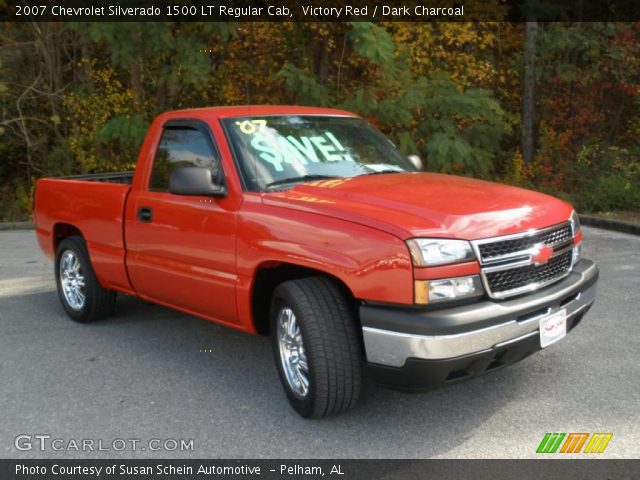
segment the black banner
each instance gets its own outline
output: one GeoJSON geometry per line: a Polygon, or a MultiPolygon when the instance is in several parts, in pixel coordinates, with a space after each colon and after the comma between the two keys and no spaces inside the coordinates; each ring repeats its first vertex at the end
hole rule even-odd
{"type": "Polygon", "coordinates": [[[1,480],[34,479],[44,480],[85,479],[119,480],[146,479],[240,479],[262,478],[267,480],[301,478],[330,478],[346,480],[399,479],[486,480],[516,479],[520,480],[554,478],[584,480],[595,479],[628,480],[635,479],[640,468],[640,460],[596,460],[592,459],[542,460],[52,460],[43,460],[0,460],[0,476],[1,480]]]}
{"type": "Polygon", "coordinates": [[[156,21],[275,21],[313,21],[330,22],[353,21],[453,22],[486,21],[584,21],[640,21],[640,2],[633,0],[456,0],[353,0],[349,2],[338,0],[223,0],[219,1],[199,0],[27,0],[0,3],[0,21],[52,21],[56,22],[75,21],[103,22],[108,21],[133,22],[156,21]]]}

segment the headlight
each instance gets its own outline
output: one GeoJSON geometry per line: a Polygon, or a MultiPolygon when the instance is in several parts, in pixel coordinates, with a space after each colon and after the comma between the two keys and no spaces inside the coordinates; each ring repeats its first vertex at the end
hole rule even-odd
{"type": "Polygon", "coordinates": [[[410,251],[414,266],[424,267],[451,264],[467,261],[475,259],[471,246],[468,241],[460,240],[432,239],[411,239],[406,242],[410,251]]]}
{"type": "Polygon", "coordinates": [[[427,304],[479,296],[483,293],[481,282],[478,275],[473,276],[459,277],[425,281],[415,281],[415,304],[427,304]]]}
{"type": "Polygon", "coordinates": [[[574,236],[578,233],[577,232],[581,231],[581,227],[579,219],[579,217],[576,211],[574,210],[571,215],[570,220],[571,226],[572,224],[572,229],[574,236]]]}
{"type": "Polygon", "coordinates": [[[574,210],[571,215],[570,220],[573,236],[573,241],[574,245],[573,252],[573,264],[575,264],[580,258],[582,247],[583,234],[581,228],[579,217],[576,211],[574,210]]]}

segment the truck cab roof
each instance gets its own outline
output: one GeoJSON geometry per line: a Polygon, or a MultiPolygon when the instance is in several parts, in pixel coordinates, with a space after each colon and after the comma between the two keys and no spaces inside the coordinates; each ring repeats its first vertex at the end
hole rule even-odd
{"type": "Polygon", "coordinates": [[[205,121],[220,118],[224,118],[263,115],[267,116],[276,115],[324,115],[358,117],[353,113],[342,110],[329,108],[311,107],[284,105],[241,105],[239,106],[222,106],[185,109],[166,112],[158,116],[158,119],[166,120],[178,118],[185,118],[200,119],[205,121]]]}

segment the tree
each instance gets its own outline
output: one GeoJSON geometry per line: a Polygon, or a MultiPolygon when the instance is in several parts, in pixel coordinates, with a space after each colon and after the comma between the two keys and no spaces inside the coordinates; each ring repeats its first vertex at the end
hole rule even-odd
{"type": "Polygon", "coordinates": [[[535,153],[535,87],[536,79],[535,68],[536,46],[538,25],[536,21],[527,21],[525,32],[524,65],[522,105],[522,154],[525,163],[532,165],[535,153]]]}

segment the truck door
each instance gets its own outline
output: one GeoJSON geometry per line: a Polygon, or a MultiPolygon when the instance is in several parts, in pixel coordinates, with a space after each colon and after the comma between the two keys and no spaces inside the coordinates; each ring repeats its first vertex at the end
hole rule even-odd
{"type": "Polygon", "coordinates": [[[192,195],[175,195],[169,192],[169,179],[172,171],[177,167],[192,166],[211,168],[213,179],[221,167],[219,152],[208,125],[200,121],[172,120],[164,125],[146,188],[134,189],[128,198],[125,231],[128,271],[133,287],[140,296],[154,302],[174,307],[228,324],[237,324],[235,288],[237,278],[235,259],[236,204],[232,199],[192,195]]]}

